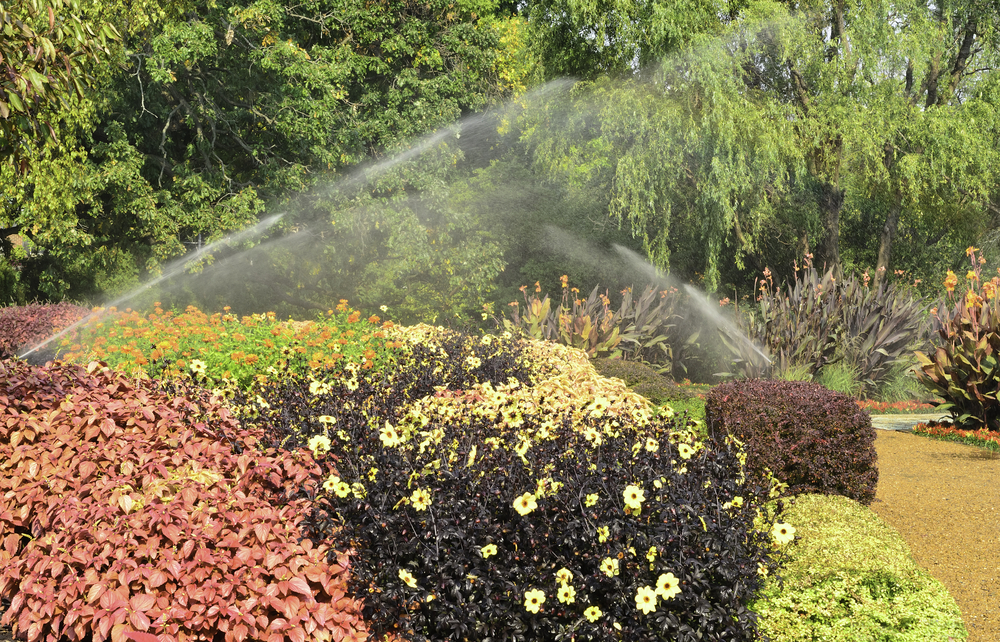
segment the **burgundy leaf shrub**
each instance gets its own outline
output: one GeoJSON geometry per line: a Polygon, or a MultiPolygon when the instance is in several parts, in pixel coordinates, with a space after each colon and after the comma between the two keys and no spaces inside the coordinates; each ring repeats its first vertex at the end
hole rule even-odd
{"type": "Polygon", "coordinates": [[[710,437],[720,441],[730,434],[743,442],[747,457],[747,476],[765,478],[767,470],[787,485],[789,494],[814,493],[842,495],[869,506],[874,498],[878,479],[877,456],[874,445],[875,433],[868,414],[860,409],[852,398],[829,390],[816,383],[766,380],[739,380],[715,387],[706,397],[705,410],[710,437]]]}
{"type": "Polygon", "coordinates": [[[19,350],[30,346],[47,338],[89,315],[91,311],[87,308],[67,303],[49,304],[36,304],[0,308],[0,358],[6,358],[14,355],[19,350]]]}
{"type": "Polygon", "coordinates": [[[135,383],[99,364],[39,368],[19,362],[0,362],[0,595],[11,603],[1,620],[29,642],[90,639],[126,642],[129,632],[156,634],[164,642],[322,641],[366,640],[359,603],[346,595],[348,558],[301,537],[302,504],[322,471],[308,452],[261,451],[259,435],[242,428],[208,393],[172,394],[147,381],[135,383]]]}

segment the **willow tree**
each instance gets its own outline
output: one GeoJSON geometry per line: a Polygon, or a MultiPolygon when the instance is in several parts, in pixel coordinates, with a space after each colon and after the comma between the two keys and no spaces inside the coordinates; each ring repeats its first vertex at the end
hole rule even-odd
{"type": "MultiPolygon", "coordinates": [[[[540,166],[558,176],[603,182],[610,194],[609,213],[643,239],[651,261],[667,269],[682,226],[687,234],[684,246],[704,252],[703,270],[708,287],[718,286],[720,260],[731,257],[740,267],[746,258],[757,256],[775,233],[798,238],[797,252],[816,250],[817,262],[841,274],[841,213],[849,200],[874,197],[892,204],[872,234],[881,236],[877,267],[891,267],[893,239],[901,220],[934,218],[942,229],[978,209],[996,184],[996,114],[997,9],[993,3],[971,2],[940,7],[919,2],[748,2],[736,7],[719,4],[720,28],[693,34],[679,53],[621,83],[600,79],[578,85],[569,95],[566,111],[543,109],[526,120],[527,135],[540,166]]],[[[655,16],[632,32],[642,38],[655,31],[655,16]]]]}

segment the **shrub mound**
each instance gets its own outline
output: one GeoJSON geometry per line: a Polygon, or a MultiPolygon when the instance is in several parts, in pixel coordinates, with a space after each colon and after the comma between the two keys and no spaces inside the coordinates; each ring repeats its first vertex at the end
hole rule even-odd
{"type": "Polygon", "coordinates": [[[87,308],[67,303],[49,304],[34,303],[29,305],[0,308],[0,359],[12,357],[22,348],[26,348],[51,336],[87,316],[91,311],[87,308]]]}
{"type": "Polygon", "coordinates": [[[347,596],[347,560],[343,555],[301,538],[300,524],[306,503],[299,495],[310,491],[323,471],[307,452],[261,451],[259,434],[241,429],[225,409],[203,393],[171,394],[146,380],[136,384],[98,364],[39,368],[15,361],[0,363],[0,596],[11,601],[0,621],[29,641],[88,640],[123,642],[130,631],[148,632],[164,642],[265,640],[271,642],[314,640],[364,640],[366,636],[358,602],[347,596]]]}
{"type": "MultiPolygon", "coordinates": [[[[767,495],[768,488],[753,488],[741,473],[738,453],[730,444],[705,445],[677,418],[651,417],[649,404],[617,381],[598,377],[583,352],[561,348],[570,358],[559,369],[553,356],[524,372],[517,363],[455,375],[452,369],[474,355],[429,347],[425,335],[388,378],[362,371],[306,382],[284,377],[239,401],[245,421],[270,431],[269,443],[290,447],[305,443],[321,462],[332,461],[337,470],[324,479],[304,526],[315,542],[331,540],[354,550],[349,585],[353,595],[364,598],[364,618],[374,635],[392,632],[414,642],[448,639],[533,640],[756,640],[756,617],[746,606],[761,585],[761,574],[777,568],[776,546],[768,515],[753,498],[767,495]],[[514,373],[529,374],[533,385],[524,384],[514,373]],[[601,394],[621,390],[622,398],[601,394]]],[[[442,341],[471,350],[497,341],[496,337],[471,338],[449,333],[442,341]]],[[[524,342],[526,355],[543,349],[538,343],[524,342]]]]}
{"type": "Polygon", "coordinates": [[[602,376],[620,379],[633,390],[656,404],[677,400],[683,401],[690,399],[692,395],[683,390],[670,379],[644,363],[620,359],[603,358],[592,361],[594,367],[602,376]]]}
{"type": "Polygon", "coordinates": [[[788,550],[789,559],[782,573],[781,582],[768,581],[760,599],[751,607],[761,615],[763,632],[772,640],[785,642],[881,640],[895,642],[925,642],[933,640],[967,640],[967,633],[958,606],[943,585],[915,562],[907,545],[898,532],[873,512],[844,497],[817,495],[802,495],[789,502],[785,517],[802,537],[788,550]]]}
{"type": "Polygon", "coordinates": [[[787,485],[789,494],[815,493],[841,495],[869,506],[874,498],[878,479],[877,456],[874,446],[875,436],[868,414],[860,410],[852,398],[826,389],[818,384],[803,382],[760,380],[741,380],[717,386],[707,395],[705,405],[706,421],[711,439],[721,441],[731,435],[744,445],[747,457],[747,474],[765,480],[769,473],[787,485]]]}

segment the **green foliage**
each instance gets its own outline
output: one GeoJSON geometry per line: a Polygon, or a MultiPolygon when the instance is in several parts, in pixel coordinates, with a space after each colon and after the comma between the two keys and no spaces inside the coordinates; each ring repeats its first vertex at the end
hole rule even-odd
{"type": "Polygon", "coordinates": [[[874,499],[878,476],[875,436],[868,414],[859,409],[854,400],[814,383],[758,380],[741,380],[716,386],[707,396],[705,405],[706,419],[710,437],[717,440],[732,436],[745,446],[747,457],[747,475],[764,479],[770,474],[788,486],[787,495],[815,492],[842,495],[868,506],[874,499]]]}
{"type": "Polygon", "coordinates": [[[945,400],[938,408],[949,413],[955,422],[964,428],[996,430],[1000,419],[1000,355],[1000,311],[996,302],[1000,283],[1000,277],[982,282],[981,265],[977,259],[976,248],[969,248],[968,253],[970,262],[969,284],[963,296],[952,297],[958,278],[951,271],[945,283],[949,290],[948,301],[942,301],[935,309],[933,313],[934,353],[915,352],[920,367],[916,372],[918,380],[934,394],[945,400]]]}
{"type": "Polygon", "coordinates": [[[964,640],[968,637],[958,607],[943,585],[913,560],[909,548],[898,533],[871,511],[844,497],[817,495],[801,495],[788,503],[784,519],[796,529],[797,539],[788,549],[789,558],[780,579],[768,579],[760,597],[751,608],[761,616],[761,632],[774,642],[802,642],[819,639],[841,642],[861,640],[881,640],[896,642],[923,642],[929,640],[964,640]]]}
{"type": "Polygon", "coordinates": [[[522,286],[525,304],[523,318],[518,304],[512,306],[512,319],[503,321],[508,329],[521,330],[533,339],[553,341],[583,350],[591,357],[603,356],[612,353],[621,340],[620,335],[624,308],[612,313],[607,293],[599,294],[599,285],[594,288],[586,300],[577,298],[575,288],[571,296],[567,277],[564,275],[562,299],[557,310],[552,310],[549,297],[539,298],[540,287],[536,285],[535,294],[529,297],[526,286],[522,286]]]}
{"type": "Polygon", "coordinates": [[[16,0],[0,6],[0,141],[0,160],[12,159],[22,173],[28,169],[28,157],[23,153],[33,139],[58,138],[53,124],[45,120],[46,114],[72,96],[83,97],[86,85],[92,80],[88,73],[109,53],[108,44],[121,37],[111,24],[90,24],[83,15],[76,0],[16,0]]]}
{"type": "Polygon", "coordinates": [[[410,358],[388,375],[360,376],[353,387],[331,379],[329,392],[308,395],[301,384],[285,379],[259,392],[272,411],[260,410],[260,417],[279,443],[304,444],[334,462],[338,470],[325,481],[310,522],[313,537],[347,543],[358,552],[352,563],[353,593],[365,596],[365,616],[375,634],[398,631],[409,640],[442,639],[450,636],[513,639],[655,640],[666,634],[677,639],[754,639],[755,622],[744,606],[759,584],[759,565],[773,569],[776,558],[767,516],[756,524],[758,505],[748,498],[760,492],[739,481],[737,452],[729,446],[709,447],[698,443],[681,420],[649,417],[643,406],[615,408],[610,400],[574,386],[556,395],[507,377],[518,366],[500,361],[456,378],[448,370],[467,361],[487,337],[465,341],[465,356],[414,340],[410,358]],[[648,615],[636,602],[648,590],[648,615]]]}
{"type": "Polygon", "coordinates": [[[57,341],[57,357],[66,362],[87,363],[93,360],[102,361],[121,371],[154,378],[186,378],[207,387],[248,389],[259,382],[278,376],[306,377],[312,369],[319,368],[340,372],[383,367],[393,360],[395,342],[387,338],[394,324],[372,317],[365,321],[343,301],[335,310],[311,322],[279,322],[273,312],[241,317],[226,311],[209,315],[191,306],[180,314],[157,307],[147,316],[134,311],[99,310],[75,332],[57,341]],[[289,364],[296,364],[289,372],[289,364]]]}
{"type": "Polygon", "coordinates": [[[678,401],[687,401],[691,399],[692,395],[685,391],[667,377],[661,374],[657,370],[642,362],[615,358],[598,358],[591,361],[594,367],[602,376],[622,379],[628,387],[657,405],[668,403],[672,406],[678,401]]]}

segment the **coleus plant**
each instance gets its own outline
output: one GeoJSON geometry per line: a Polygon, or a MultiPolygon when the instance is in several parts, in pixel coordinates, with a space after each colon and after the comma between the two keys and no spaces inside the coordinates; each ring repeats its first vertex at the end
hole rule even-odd
{"type": "Polygon", "coordinates": [[[29,642],[90,639],[123,642],[133,631],[157,636],[161,642],[262,640],[272,642],[364,640],[368,637],[358,602],[347,595],[348,558],[300,538],[303,505],[323,471],[307,451],[262,450],[260,436],[242,427],[208,394],[180,388],[175,395],[148,381],[133,382],[99,364],[39,368],[11,361],[0,364],[0,595],[11,602],[0,621],[29,642]]]}

